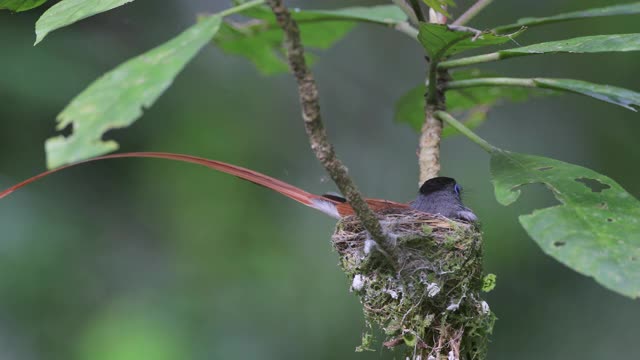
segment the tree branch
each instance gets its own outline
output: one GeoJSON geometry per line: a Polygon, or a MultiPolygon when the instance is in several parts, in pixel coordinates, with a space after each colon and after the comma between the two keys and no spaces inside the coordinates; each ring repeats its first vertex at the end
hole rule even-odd
{"type": "Polygon", "coordinates": [[[460,16],[451,24],[455,25],[464,25],[467,23],[487,6],[493,2],[493,0],[479,0],[460,16]]]}
{"type": "MultiPolygon", "coordinates": [[[[437,66],[439,59],[434,58],[430,60],[427,88],[427,92],[425,95],[425,121],[421,129],[421,133],[419,141],[418,161],[419,169],[419,186],[429,179],[438,176],[440,169],[440,145],[442,134],[443,125],[441,120],[435,117],[434,113],[439,110],[444,110],[445,106],[444,89],[439,85],[441,80],[448,76],[446,70],[440,71],[437,66]]],[[[430,22],[435,23],[445,23],[447,18],[430,8],[430,22]]]]}
{"type": "Polygon", "coordinates": [[[306,64],[298,26],[281,0],[266,0],[277,20],[285,35],[285,45],[287,52],[287,57],[291,70],[297,81],[304,123],[311,147],[317,158],[324,167],[356,213],[357,217],[373,239],[382,253],[389,259],[394,267],[398,269],[395,245],[390,242],[384,233],[376,215],[369,207],[362,197],[359,191],[348,174],[348,170],[338,158],[332,145],[329,141],[321,117],[318,90],[314,79],[306,64]]]}
{"type": "Polygon", "coordinates": [[[412,24],[416,26],[420,23],[413,9],[406,1],[407,0],[392,0],[392,2],[402,10],[407,16],[410,24],[412,24]]]}
{"type": "Polygon", "coordinates": [[[442,76],[446,74],[439,71],[435,62],[432,62],[429,71],[427,90],[425,97],[425,121],[421,129],[421,135],[419,141],[419,185],[422,185],[427,180],[438,176],[440,169],[440,145],[442,134],[443,125],[441,120],[435,117],[434,113],[439,110],[444,110],[444,89],[439,84],[442,76]]]}

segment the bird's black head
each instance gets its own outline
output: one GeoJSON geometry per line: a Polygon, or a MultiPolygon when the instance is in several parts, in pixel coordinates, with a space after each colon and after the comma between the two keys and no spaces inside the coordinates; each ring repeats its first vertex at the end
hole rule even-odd
{"type": "Polygon", "coordinates": [[[416,210],[432,214],[439,214],[451,219],[455,219],[473,222],[477,220],[476,215],[462,203],[461,194],[461,188],[453,178],[445,177],[437,177],[428,180],[420,187],[419,194],[415,201],[411,203],[412,208],[416,210]]]}
{"type": "Polygon", "coordinates": [[[438,177],[426,180],[420,188],[420,194],[429,196],[427,195],[433,194],[437,192],[443,191],[447,191],[451,193],[455,193],[458,197],[460,196],[461,188],[456,182],[453,178],[445,177],[438,177]]]}

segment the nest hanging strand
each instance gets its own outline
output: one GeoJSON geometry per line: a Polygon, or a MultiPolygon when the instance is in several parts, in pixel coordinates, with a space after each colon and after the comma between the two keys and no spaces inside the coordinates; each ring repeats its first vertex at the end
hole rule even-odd
{"type": "MultiPolygon", "coordinates": [[[[443,217],[410,210],[379,213],[380,223],[395,243],[401,274],[396,273],[386,260],[375,248],[375,243],[368,239],[367,234],[355,217],[344,218],[338,224],[332,238],[332,244],[340,256],[340,264],[351,283],[351,290],[359,295],[363,307],[366,323],[370,327],[374,324],[380,326],[386,335],[384,345],[390,348],[404,345],[408,356],[415,359],[430,360],[451,359],[468,360],[485,359],[488,338],[495,319],[486,302],[479,298],[483,285],[481,234],[476,224],[454,221],[443,217]]],[[[358,350],[369,349],[372,336],[367,332],[358,350]]]]}

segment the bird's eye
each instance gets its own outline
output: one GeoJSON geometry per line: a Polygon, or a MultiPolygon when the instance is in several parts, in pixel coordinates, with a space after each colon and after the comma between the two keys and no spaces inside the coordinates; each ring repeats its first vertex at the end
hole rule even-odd
{"type": "Polygon", "coordinates": [[[459,194],[460,196],[461,189],[459,185],[457,184],[455,184],[454,186],[454,190],[458,196],[459,194]]]}

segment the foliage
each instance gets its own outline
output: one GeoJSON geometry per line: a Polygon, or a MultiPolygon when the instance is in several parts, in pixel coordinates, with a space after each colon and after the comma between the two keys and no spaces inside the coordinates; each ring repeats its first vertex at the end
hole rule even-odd
{"type": "Polygon", "coordinates": [[[424,3],[432,9],[437,12],[449,17],[451,16],[447,10],[447,7],[450,6],[455,7],[456,5],[454,1],[452,0],[423,0],[424,3]]]}
{"type": "Polygon", "coordinates": [[[587,53],[610,52],[619,52],[636,51],[640,50],[640,34],[620,34],[616,35],[604,35],[588,36],[548,42],[506,50],[502,50],[498,52],[501,59],[519,56],[554,53],[587,53]]]}
{"type": "MultiPolygon", "coordinates": [[[[536,214],[521,218],[521,222],[530,235],[542,246],[545,251],[579,272],[592,276],[605,286],[619,293],[632,297],[638,297],[637,289],[628,283],[636,281],[640,270],[635,264],[634,255],[624,260],[615,255],[626,239],[637,239],[638,230],[627,226],[609,227],[603,232],[596,231],[592,233],[571,231],[593,219],[581,218],[582,212],[574,211],[561,217],[544,217],[555,220],[553,229],[539,227],[547,224],[533,226],[536,214]],[[550,244],[564,243],[563,236],[560,228],[572,234],[572,252],[582,254],[574,258],[568,257],[551,250],[550,244]],[[603,256],[598,260],[591,258],[597,255],[603,256]],[[615,239],[610,241],[602,239],[615,239]]],[[[494,53],[447,61],[440,71],[451,68],[465,66],[488,61],[494,61],[516,56],[564,52],[571,53],[616,52],[636,51],[640,49],[639,34],[624,34],[620,35],[596,35],[543,43],[500,51],[494,53]]],[[[582,94],[619,105],[635,111],[640,94],[634,91],[607,85],[599,85],[572,79],[549,79],[539,78],[523,79],[479,77],[471,80],[451,81],[451,87],[460,90],[484,85],[537,87],[582,94]]],[[[421,24],[419,39],[433,62],[431,66],[432,71],[438,68],[439,62],[465,48],[465,44],[473,41],[470,29],[428,24],[421,24]]],[[[626,205],[616,204],[620,213],[634,213],[639,211],[640,205],[637,200],[620,188],[611,193],[631,199],[626,205]]],[[[418,128],[415,122],[408,119],[409,109],[416,109],[405,97],[399,102],[397,120],[414,123],[414,128],[418,128]]],[[[596,172],[572,165],[573,172],[560,174],[575,179],[593,179],[596,172]]],[[[427,89],[427,94],[447,86],[448,79],[440,74],[440,83],[433,83],[435,77],[431,77],[427,89]]],[[[507,42],[493,33],[485,41],[469,46],[476,47],[507,42]]],[[[625,14],[635,8],[590,12],[599,16],[625,14]]],[[[591,206],[590,198],[584,195],[575,201],[583,206],[591,206]]],[[[515,167],[512,172],[526,178],[527,169],[515,167]]],[[[492,151],[494,165],[499,158],[496,154],[509,154],[503,151],[492,151]]],[[[478,139],[466,128],[461,131],[472,139],[478,139]]],[[[508,164],[519,164],[514,154],[508,164]]],[[[638,246],[637,240],[631,240],[629,247],[638,246]]],[[[415,89],[410,95],[414,102],[417,97],[415,89]]],[[[485,33],[475,33],[480,40],[485,33]]],[[[493,149],[490,145],[482,144],[486,149],[493,149]]],[[[633,218],[626,218],[626,222],[634,222],[633,218]]],[[[567,21],[576,17],[566,16],[567,21]]],[[[431,97],[425,96],[428,103],[431,97]]],[[[500,201],[499,191],[496,195],[500,201]]],[[[553,188],[556,192],[562,189],[553,188]]]]}
{"type": "MultiPolygon", "coordinates": [[[[487,112],[492,107],[508,101],[517,102],[525,101],[530,95],[549,95],[553,92],[523,88],[503,87],[495,86],[489,87],[472,87],[458,90],[454,89],[446,92],[446,108],[452,113],[462,113],[479,108],[484,111],[471,112],[476,115],[465,121],[466,126],[472,129],[480,125],[485,120],[480,121],[478,117],[487,112]]],[[[419,85],[405,93],[396,103],[394,120],[399,123],[405,123],[410,126],[416,131],[420,131],[425,116],[424,97],[427,90],[427,85],[419,85]]],[[[452,80],[457,81],[475,79],[481,79],[498,76],[495,74],[475,70],[459,71],[451,74],[452,80]]],[[[443,138],[458,133],[450,128],[444,128],[443,138]]]]}
{"type": "Polygon", "coordinates": [[[500,26],[495,28],[496,32],[507,31],[523,27],[529,27],[565,21],[601,17],[621,15],[630,15],[640,13],[640,2],[633,3],[623,4],[604,7],[571,12],[545,17],[530,17],[519,19],[515,24],[500,26]]]}
{"type": "Polygon", "coordinates": [[[621,106],[633,111],[637,111],[636,108],[640,107],[640,93],[623,88],[607,85],[600,85],[580,80],[566,79],[555,79],[535,78],[534,81],[538,87],[577,93],[588,96],[600,100],[621,106]]]}
{"type": "Polygon", "coordinates": [[[30,10],[43,4],[48,0],[0,0],[0,10],[5,9],[12,11],[19,12],[30,10]]]}
{"type": "Polygon", "coordinates": [[[492,32],[475,32],[470,30],[454,28],[445,25],[420,23],[418,39],[427,52],[432,61],[438,61],[442,58],[457,54],[464,51],[470,50],[492,45],[498,45],[510,42],[524,31],[523,29],[508,35],[498,35],[492,32]]]}
{"type": "MultiPolygon", "coordinates": [[[[425,96],[441,92],[446,94],[446,103],[437,105],[469,116],[465,127],[446,115],[440,115],[451,127],[445,129],[445,136],[458,132],[478,143],[491,154],[491,171],[497,200],[505,206],[515,202],[524,184],[543,183],[561,204],[520,216],[520,223],[537,244],[552,257],[614,291],[632,298],[640,298],[640,202],[613,180],[590,169],[543,157],[516,153],[496,148],[478,137],[470,129],[484,122],[489,108],[505,100],[524,101],[530,96],[533,88],[582,94],[636,111],[640,104],[640,93],[631,90],[574,79],[528,78],[499,78],[491,74],[476,72],[449,72],[449,69],[521,56],[563,53],[627,52],[640,50],[640,34],[591,35],[512,48],[465,58],[449,59],[465,51],[509,44],[528,27],[564,21],[640,13],[640,2],[536,18],[526,18],[511,24],[484,31],[463,27],[423,23],[407,31],[407,17],[397,6],[356,7],[332,10],[303,10],[294,12],[294,18],[300,23],[304,44],[313,48],[326,49],[345,36],[357,23],[370,23],[404,30],[410,35],[417,31],[416,42],[427,52],[432,80],[407,92],[396,105],[396,121],[408,124],[420,131],[425,110],[425,96]]],[[[152,105],[199,50],[212,41],[225,52],[246,57],[264,74],[273,74],[287,70],[282,58],[282,36],[271,13],[261,6],[264,0],[253,0],[218,14],[208,16],[176,37],[148,52],[125,62],[98,79],[71,101],[58,117],[58,131],[72,126],[72,135],[51,138],[45,143],[49,167],[56,167],[116,150],[116,142],[101,140],[106,130],[128,126],[142,115],[142,109],[152,105]],[[223,17],[237,13],[250,19],[245,22],[223,22],[223,17]]],[[[63,0],[48,9],[36,23],[36,44],[49,33],[88,17],[122,5],[132,0],[93,1],[63,0]]],[[[46,0],[0,0],[0,8],[20,12],[42,5],[46,0]]],[[[392,334],[408,344],[417,344],[415,328],[406,333],[399,326],[392,334]]],[[[425,4],[450,17],[444,5],[454,5],[451,0],[424,0],[425,4]]],[[[480,274],[475,268],[472,278],[458,283],[481,285],[480,274]]],[[[488,322],[483,318],[477,328],[464,328],[470,332],[481,329],[481,336],[486,336],[488,322]]],[[[388,329],[399,313],[394,313],[378,322],[388,329]]],[[[414,320],[422,325],[434,318],[410,318],[407,326],[415,326],[414,320]]],[[[380,301],[380,292],[372,296],[362,301],[380,301]]],[[[432,233],[422,234],[434,241],[432,233]]],[[[468,306],[475,311],[478,303],[468,306]]],[[[355,269],[363,270],[357,262],[355,269]]]]}
{"type": "MultiPolygon", "coordinates": [[[[242,13],[252,20],[244,22],[225,22],[215,38],[216,45],[229,54],[239,55],[248,58],[262,74],[269,75],[287,71],[288,67],[284,60],[283,35],[271,11],[263,7],[248,9],[242,13]]],[[[367,22],[385,25],[392,25],[406,21],[406,15],[395,6],[375,6],[371,7],[351,7],[331,11],[327,10],[320,11],[309,10],[297,11],[292,14],[300,28],[302,39],[306,47],[321,49],[329,48],[337,41],[344,37],[359,22],[367,22]]],[[[316,57],[307,53],[307,60],[312,63],[316,57]]]]}
{"type": "Polygon", "coordinates": [[[74,99],[59,115],[57,129],[62,130],[73,123],[73,133],[67,137],[59,136],[49,139],[46,143],[48,167],[53,168],[68,163],[90,158],[117,149],[117,142],[100,140],[107,130],[128,126],[142,115],[142,109],[151,106],[155,101],[171,84],[175,77],[185,65],[212,37],[220,27],[221,21],[220,16],[211,16],[195,25],[170,41],[138,57],[128,61],[98,79],[74,99]]]}
{"type": "Polygon", "coordinates": [[[520,186],[533,183],[543,183],[562,205],[536,210],[531,214],[520,216],[520,221],[524,228],[546,253],[580,273],[590,276],[609,289],[633,298],[640,298],[640,202],[610,178],[583,167],[543,157],[498,150],[491,153],[491,170],[497,200],[505,206],[515,202],[520,194],[520,186]]]}
{"type": "Polygon", "coordinates": [[[89,17],[115,8],[133,1],[134,0],[62,0],[47,10],[39,19],[36,23],[36,44],[43,40],[46,35],[52,31],[72,24],[78,21],[89,17]]]}

